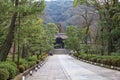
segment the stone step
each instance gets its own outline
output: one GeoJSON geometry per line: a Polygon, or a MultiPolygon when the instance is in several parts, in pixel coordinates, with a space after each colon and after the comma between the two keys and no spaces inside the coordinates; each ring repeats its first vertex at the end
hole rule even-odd
{"type": "Polygon", "coordinates": [[[66,49],[55,49],[51,51],[53,54],[67,54],[67,53],[66,49]]]}

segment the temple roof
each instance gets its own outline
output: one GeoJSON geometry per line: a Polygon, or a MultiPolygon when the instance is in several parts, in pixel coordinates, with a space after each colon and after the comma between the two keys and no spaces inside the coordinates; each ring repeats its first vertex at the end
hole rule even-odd
{"type": "Polygon", "coordinates": [[[55,37],[56,38],[60,38],[64,39],[68,38],[68,35],[67,37],[65,33],[57,33],[55,37]]]}

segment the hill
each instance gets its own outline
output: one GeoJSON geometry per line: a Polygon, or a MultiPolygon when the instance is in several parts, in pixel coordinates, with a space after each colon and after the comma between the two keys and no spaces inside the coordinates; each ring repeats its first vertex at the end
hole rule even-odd
{"type": "Polygon", "coordinates": [[[85,14],[85,9],[87,9],[88,13],[87,11],[88,19],[93,18],[92,25],[94,25],[96,23],[97,19],[96,15],[97,17],[97,15],[94,14],[94,16],[91,15],[92,12],[90,12],[94,10],[94,9],[93,7],[89,7],[85,8],[87,7],[83,5],[78,6],[80,7],[74,8],[73,5],[73,1],[65,0],[67,1],[63,0],[60,0],[56,1],[46,1],[46,4],[45,13],[43,17],[44,21],[44,23],[48,23],[50,22],[57,23],[61,23],[62,26],[65,30],[66,26],[70,25],[83,26],[84,24],[84,18],[81,16],[85,14]]]}

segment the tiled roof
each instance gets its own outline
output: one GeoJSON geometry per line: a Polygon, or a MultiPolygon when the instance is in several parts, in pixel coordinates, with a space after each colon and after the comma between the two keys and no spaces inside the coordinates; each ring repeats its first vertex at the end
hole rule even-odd
{"type": "Polygon", "coordinates": [[[64,34],[66,33],[60,33],[56,34],[55,38],[58,38],[59,37],[63,39],[66,39],[68,37],[64,34]]]}

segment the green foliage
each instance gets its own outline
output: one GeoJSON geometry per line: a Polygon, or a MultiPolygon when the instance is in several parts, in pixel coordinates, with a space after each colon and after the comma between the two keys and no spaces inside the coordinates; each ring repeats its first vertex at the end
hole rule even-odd
{"type": "Polygon", "coordinates": [[[29,67],[28,64],[21,64],[24,66],[24,67],[26,71],[29,67]]]}
{"type": "MultiPolygon", "coordinates": [[[[7,32],[10,31],[8,32],[12,32],[11,35],[9,36],[14,35],[14,33],[13,32],[18,33],[18,28],[15,27],[18,26],[18,23],[20,27],[21,25],[20,30],[23,26],[25,27],[30,26],[32,25],[33,28],[33,25],[34,24],[28,24],[30,23],[30,19],[33,19],[31,22],[34,20],[36,20],[38,19],[38,14],[39,16],[42,12],[43,14],[43,11],[45,7],[45,5],[44,0],[35,1],[31,0],[1,0],[0,3],[0,11],[3,11],[0,14],[1,19],[0,20],[0,45],[0,47],[2,43],[2,45],[6,45],[2,42],[6,42],[4,40],[9,38],[10,37],[5,35],[10,33],[7,32]],[[19,23],[18,19],[19,20],[17,15],[19,12],[20,23],[19,23]],[[15,16],[13,21],[13,15],[14,14],[15,14],[16,12],[16,15],[14,15],[15,16]],[[12,30],[7,28],[11,27],[9,28],[13,27],[13,29],[12,30]],[[29,19],[29,23],[27,22],[29,19]],[[9,27],[6,26],[10,25],[9,26],[9,27]],[[34,19],[33,18],[34,16],[34,19]]],[[[18,35],[19,35],[19,39],[20,38],[22,34],[21,35],[19,31],[19,34],[17,34],[16,33],[14,37],[12,37],[10,41],[7,42],[13,43],[13,41],[19,40],[18,39],[18,35]],[[14,38],[15,36],[15,39],[12,38],[14,38]]],[[[5,50],[2,49],[1,51],[0,54],[2,57],[3,55],[6,56],[5,58],[6,58],[8,53],[10,51],[8,50],[7,51],[5,54],[4,52],[5,50]],[[3,53],[2,51],[3,50],[3,53]]],[[[22,42],[20,46],[26,43],[25,40],[24,38],[24,40],[23,44],[22,42]]],[[[7,46],[10,46],[13,45],[8,43],[7,46]]],[[[10,48],[5,48],[5,49],[9,49],[10,48]]],[[[24,35],[22,38],[24,37],[25,38],[25,37],[24,35]]],[[[1,59],[3,58],[1,57],[0,57],[1,59]]],[[[40,30],[42,29],[37,29],[40,30]]],[[[22,31],[24,32],[23,29],[22,31]]],[[[5,59],[3,59],[5,60],[7,59],[5,59]]],[[[38,37],[38,34],[37,35],[38,37]]],[[[28,45],[28,42],[27,43],[28,45]]]]}
{"type": "Polygon", "coordinates": [[[119,45],[120,47],[119,43],[120,39],[120,30],[119,28],[120,24],[120,20],[119,15],[120,17],[120,10],[119,12],[120,6],[120,2],[117,0],[109,0],[105,2],[104,3],[104,0],[102,5],[100,2],[103,2],[99,0],[74,0],[74,6],[83,5],[90,7],[90,5],[94,6],[95,10],[99,16],[99,32],[101,33],[97,34],[97,38],[96,39],[98,43],[97,44],[102,46],[101,50],[102,50],[108,53],[109,56],[112,52],[116,52],[120,49],[119,45]]]}
{"type": "Polygon", "coordinates": [[[0,17],[0,45],[4,42],[7,32],[8,28],[8,24],[10,19],[11,14],[13,13],[12,10],[13,9],[12,2],[7,0],[1,0],[0,3],[0,12],[1,10],[0,17]],[[9,5],[8,6],[8,4],[9,4],[9,5]],[[11,12],[10,13],[10,11],[11,11],[11,12]]]}
{"type": "Polygon", "coordinates": [[[5,69],[0,69],[0,80],[7,80],[9,77],[9,72],[5,69]]]}
{"type": "Polygon", "coordinates": [[[40,62],[41,61],[45,60],[45,59],[48,55],[45,53],[41,54],[39,57],[40,62]]]}
{"type": "MultiPolygon", "coordinates": [[[[22,65],[23,64],[27,64],[27,60],[21,58],[19,63],[22,65]]],[[[16,63],[17,65],[17,62],[16,63]]]]}
{"type": "Polygon", "coordinates": [[[79,54],[78,53],[74,53],[73,55],[78,58],[79,57],[80,58],[79,54]]]}
{"type": "Polygon", "coordinates": [[[37,63],[35,61],[31,61],[29,62],[28,63],[29,67],[31,67],[35,65],[37,63]]]}
{"type": "Polygon", "coordinates": [[[78,28],[75,26],[68,26],[66,31],[66,35],[69,37],[65,40],[66,48],[71,49],[78,52],[79,54],[80,46],[80,42],[78,34],[80,34],[78,32],[78,28]]]}
{"type": "MultiPolygon", "coordinates": [[[[28,61],[26,59],[22,59],[21,57],[19,64],[20,65],[24,66],[25,70],[28,69],[29,65],[28,66],[28,61]]],[[[17,60],[16,63],[17,65],[17,60]]]]}
{"type": "Polygon", "coordinates": [[[32,56],[28,58],[28,61],[35,61],[36,62],[38,60],[36,55],[34,56],[32,56]]]}
{"type": "Polygon", "coordinates": [[[25,67],[23,65],[19,65],[19,69],[18,67],[20,73],[23,73],[25,71],[25,67]]]}
{"type": "MultiPolygon", "coordinates": [[[[32,18],[27,20],[28,21],[24,21],[26,22],[21,28],[22,31],[20,32],[21,42],[20,46],[21,46],[25,45],[25,49],[29,47],[29,51],[31,52],[28,54],[33,55],[31,54],[30,53],[34,53],[34,54],[39,55],[43,52],[51,50],[53,47],[54,40],[53,39],[56,33],[58,32],[57,27],[54,23],[49,23],[45,25],[43,25],[42,20],[41,18],[36,20],[33,16],[32,18]],[[29,27],[26,26],[29,25],[29,27]]],[[[17,36],[16,37],[17,39],[17,36]]]]}
{"type": "Polygon", "coordinates": [[[14,62],[10,61],[6,61],[5,64],[9,64],[15,67],[17,67],[17,66],[14,62]]]}
{"type": "Polygon", "coordinates": [[[0,69],[6,69],[9,73],[9,77],[10,79],[14,78],[17,72],[17,68],[12,65],[8,63],[2,62],[0,65],[0,69]]]}
{"type": "Polygon", "coordinates": [[[88,60],[93,62],[107,65],[111,66],[115,66],[119,67],[120,65],[120,56],[102,56],[94,55],[83,53],[80,54],[74,53],[74,57],[75,56],[78,58],[88,60]]]}

